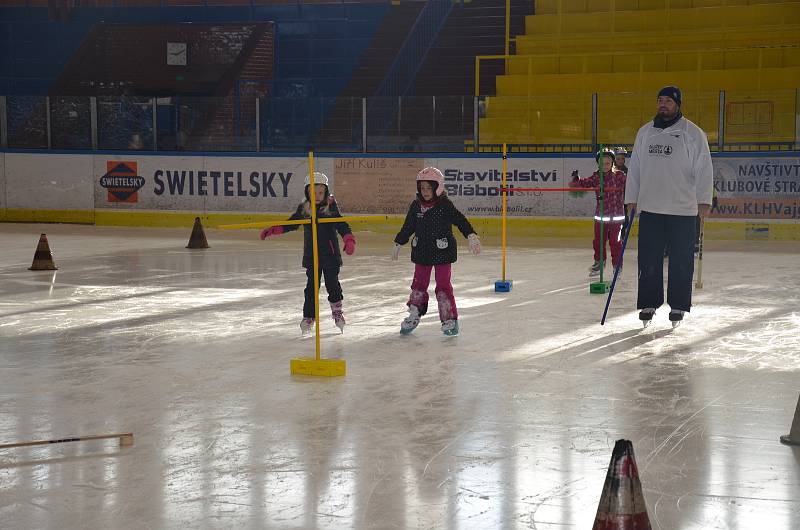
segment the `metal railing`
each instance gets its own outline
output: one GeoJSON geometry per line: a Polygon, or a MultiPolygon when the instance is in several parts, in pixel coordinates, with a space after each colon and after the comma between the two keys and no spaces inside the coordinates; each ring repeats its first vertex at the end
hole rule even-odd
{"type": "MultiPolygon", "coordinates": [[[[506,142],[511,152],[591,152],[596,144],[632,145],[637,129],[655,114],[655,99],[652,94],[610,93],[572,96],[480,98],[464,96],[365,98],[258,98],[243,87],[234,96],[223,98],[197,98],[0,96],[0,147],[7,149],[232,152],[304,151],[310,148],[320,151],[355,152],[469,152],[496,151],[506,142]],[[374,108],[392,109],[379,126],[372,127],[370,114],[374,108]]],[[[706,131],[712,151],[800,150],[800,89],[776,91],[684,93],[684,114],[706,131]]]]}

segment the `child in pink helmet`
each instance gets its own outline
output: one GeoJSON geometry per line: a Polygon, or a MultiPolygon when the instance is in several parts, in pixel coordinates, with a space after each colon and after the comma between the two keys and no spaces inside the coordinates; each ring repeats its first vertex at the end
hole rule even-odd
{"type": "Polygon", "coordinates": [[[398,259],[401,246],[411,240],[412,249],[411,256],[415,269],[408,306],[409,316],[401,323],[401,334],[411,333],[418,325],[422,316],[427,312],[428,300],[428,289],[431,273],[435,272],[436,286],[435,290],[443,334],[448,335],[457,335],[459,330],[457,309],[451,283],[451,266],[457,259],[457,245],[451,225],[455,225],[469,242],[470,251],[477,255],[481,249],[478,237],[470,223],[448,198],[444,189],[444,176],[436,167],[425,167],[416,177],[417,197],[411,204],[403,226],[395,238],[395,245],[392,255],[393,261],[398,259]]]}
{"type": "MultiPolygon", "coordinates": [[[[320,223],[317,227],[317,244],[320,276],[324,278],[330,304],[332,317],[336,326],[343,332],[346,323],[343,313],[343,293],[338,277],[342,263],[342,259],[336,232],[342,236],[345,254],[351,255],[355,252],[356,241],[349,226],[345,221],[335,223],[320,223]]],[[[304,224],[304,253],[301,265],[306,269],[307,283],[304,293],[303,318],[300,323],[302,333],[308,333],[315,324],[315,312],[312,237],[311,224],[304,224]]],[[[329,191],[327,175],[315,171],[314,176],[315,183],[314,198],[318,218],[341,217],[338,205],[329,191]]],[[[311,203],[310,176],[306,176],[305,185],[305,199],[288,220],[310,219],[311,215],[311,203]]],[[[299,225],[277,225],[263,229],[260,235],[261,239],[299,229],[299,225]]]]}

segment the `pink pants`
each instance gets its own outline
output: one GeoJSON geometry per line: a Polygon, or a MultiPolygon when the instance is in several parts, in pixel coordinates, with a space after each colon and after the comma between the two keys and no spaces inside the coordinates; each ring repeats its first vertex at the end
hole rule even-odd
{"type": "MultiPolygon", "coordinates": [[[[611,249],[612,264],[615,268],[620,260],[622,252],[621,232],[622,222],[603,222],[603,230],[605,233],[605,241],[611,249]]],[[[595,220],[595,235],[593,243],[595,261],[600,261],[600,253],[601,239],[600,222],[595,220]]],[[[605,245],[603,245],[602,254],[604,262],[607,258],[605,245]]]]}
{"type": "Polygon", "coordinates": [[[435,291],[438,305],[440,320],[443,322],[447,320],[458,320],[458,315],[451,282],[451,264],[445,264],[430,266],[416,264],[411,290],[411,294],[407,305],[413,305],[417,307],[421,316],[427,312],[429,298],[428,294],[431,272],[435,269],[436,286],[435,291]]]}

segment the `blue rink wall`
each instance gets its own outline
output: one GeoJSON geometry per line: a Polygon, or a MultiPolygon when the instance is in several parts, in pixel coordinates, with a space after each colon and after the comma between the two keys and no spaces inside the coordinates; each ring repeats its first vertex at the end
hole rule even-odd
{"type": "MultiPolygon", "coordinates": [[[[7,222],[43,222],[130,226],[189,226],[198,215],[208,227],[237,223],[260,222],[268,223],[287,217],[303,198],[304,179],[310,164],[306,153],[269,154],[98,152],[87,153],[0,151],[0,220],[7,222]]],[[[432,165],[444,171],[448,195],[484,235],[499,234],[501,211],[501,157],[497,154],[410,154],[362,155],[325,153],[314,156],[315,169],[328,174],[332,191],[345,215],[376,215],[375,221],[360,222],[362,229],[395,231],[415,194],[414,178],[419,169],[432,165]]],[[[718,203],[705,232],[710,239],[800,240],[800,153],[796,152],[713,154],[715,178],[714,185],[718,203]]],[[[507,185],[512,188],[536,188],[536,191],[511,192],[506,200],[510,234],[561,237],[585,237],[594,213],[595,196],[590,192],[580,195],[547,190],[566,187],[576,171],[581,177],[591,175],[595,163],[591,155],[567,154],[517,154],[507,159],[507,185]]]]}

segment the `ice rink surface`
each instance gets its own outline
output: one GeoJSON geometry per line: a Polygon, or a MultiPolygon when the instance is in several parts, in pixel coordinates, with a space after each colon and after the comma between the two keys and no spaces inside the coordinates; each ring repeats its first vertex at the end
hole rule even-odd
{"type": "Polygon", "coordinates": [[[314,355],[314,340],[299,335],[304,280],[299,233],[260,242],[255,231],[208,231],[209,250],[185,250],[190,230],[0,224],[0,443],[132,430],[136,444],[128,448],[102,441],[0,450],[0,527],[11,529],[171,529],[175,528],[366,529],[588,529],[592,526],[615,439],[632,439],[653,529],[797,530],[800,526],[800,448],[779,444],[779,436],[788,433],[800,391],[800,243],[707,241],[702,291],[695,292],[695,306],[680,328],[672,330],[663,306],[649,328],[642,331],[635,308],[635,244],[630,248],[606,326],[598,325],[606,296],[588,294],[591,240],[510,241],[508,272],[515,285],[511,293],[495,294],[492,287],[500,272],[500,253],[495,241],[485,241],[481,256],[468,255],[463,238],[453,276],[461,326],[459,337],[442,336],[433,296],[430,311],[412,336],[399,336],[413,269],[406,246],[398,263],[390,261],[391,236],[360,233],[356,255],[346,258],[341,274],[348,325],[343,336],[334,327],[322,288],[322,356],[347,359],[347,376],[333,379],[290,376],[289,359],[314,355]],[[59,271],[28,272],[40,232],[47,233],[59,271]]]}

